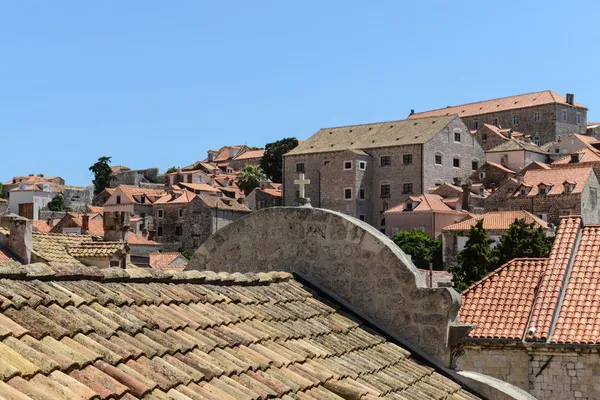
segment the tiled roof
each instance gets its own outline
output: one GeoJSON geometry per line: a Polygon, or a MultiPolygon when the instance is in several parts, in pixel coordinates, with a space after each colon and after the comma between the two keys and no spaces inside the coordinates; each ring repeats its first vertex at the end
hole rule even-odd
{"type": "Polygon", "coordinates": [[[574,164],[574,165],[591,162],[595,163],[600,162],[600,152],[588,148],[584,148],[576,152],[579,156],[578,160],[575,164],[571,162],[572,158],[570,154],[553,162],[552,164],[553,166],[562,165],[574,164]]]}
{"type": "MultiPolygon", "coordinates": [[[[88,234],[94,236],[98,237],[103,238],[104,236],[103,220],[90,219],[88,223],[88,234]]],[[[133,232],[128,232],[128,244],[133,245],[159,245],[159,243],[155,241],[146,239],[146,238],[133,232]]],[[[80,227],[82,226],[82,216],[74,216],[72,219],[75,224],[80,227]]]]}
{"type": "Polygon", "coordinates": [[[535,223],[536,227],[548,228],[548,224],[547,222],[528,212],[523,210],[519,210],[515,211],[494,211],[483,214],[472,214],[473,218],[450,225],[443,228],[442,231],[465,231],[476,225],[477,221],[483,219],[483,228],[487,230],[508,230],[511,224],[517,219],[523,219],[528,223],[535,223]]]}
{"type": "Polygon", "coordinates": [[[173,191],[173,193],[168,193],[156,200],[153,204],[159,205],[162,204],[186,204],[192,201],[197,195],[191,191],[185,190],[180,191],[173,191]]]}
{"type": "Polygon", "coordinates": [[[259,149],[257,150],[249,150],[240,154],[238,154],[235,158],[234,156],[234,160],[244,160],[249,159],[262,158],[264,154],[265,150],[266,149],[259,149]]]}
{"type": "Polygon", "coordinates": [[[76,258],[107,258],[111,257],[118,252],[123,251],[124,247],[124,243],[92,241],[94,242],[85,242],[72,246],[68,246],[66,249],[70,255],[76,258]]]}
{"type": "Polygon", "coordinates": [[[265,189],[259,189],[263,192],[269,195],[276,197],[282,197],[282,193],[280,190],[264,188],[265,189]]]}
{"type": "Polygon", "coordinates": [[[219,192],[219,189],[213,187],[207,184],[189,183],[180,182],[178,185],[181,187],[189,189],[193,191],[198,191],[213,192],[219,192]]]}
{"type": "Polygon", "coordinates": [[[574,194],[581,193],[585,184],[593,172],[592,167],[576,167],[574,168],[537,169],[527,170],[523,177],[523,185],[531,186],[531,190],[526,195],[522,195],[518,189],[515,193],[514,196],[536,196],[539,192],[538,185],[542,184],[552,186],[551,190],[547,194],[549,197],[551,195],[564,194],[564,182],[575,182],[575,187],[572,192],[574,194]]]}
{"type": "Polygon", "coordinates": [[[219,198],[215,196],[203,195],[197,195],[208,207],[228,210],[235,211],[248,212],[252,212],[249,208],[244,205],[239,203],[233,199],[227,198],[219,198]]]}
{"type": "Polygon", "coordinates": [[[463,302],[459,312],[459,316],[462,323],[471,323],[479,325],[468,335],[473,338],[493,338],[521,340],[524,336],[529,316],[535,297],[535,289],[539,282],[540,276],[546,265],[547,259],[515,259],[500,267],[462,293],[463,302]]]}
{"type": "Polygon", "coordinates": [[[42,220],[34,220],[33,219],[32,224],[33,231],[38,232],[50,232],[52,228],[46,221],[42,220]]]}
{"type": "Polygon", "coordinates": [[[512,174],[516,174],[516,172],[500,164],[494,162],[486,161],[484,165],[487,164],[503,171],[512,174]]]}
{"type": "MultiPolygon", "coordinates": [[[[525,94],[465,104],[456,106],[449,106],[444,108],[428,111],[413,114],[408,118],[418,118],[449,115],[455,114],[464,117],[499,112],[554,103],[567,105],[565,97],[549,90],[545,91],[525,94]]],[[[575,103],[576,107],[586,108],[580,104],[575,103]]]]}
{"type": "Polygon", "coordinates": [[[177,252],[151,252],[149,255],[149,263],[150,267],[155,269],[178,270],[184,270],[184,265],[179,266],[179,265],[176,266],[170,265],[173,261],[179,257],[183,257],[181,253],[177,252]]]}
{"type": "Polygon", "coordinates": [[[4,265],[10,262],[17,262],[5,248],[0,247],[0,266],[4,265]]]}
{"type": "Polygon", "coordinates": [[[521,140],[511,139],[499,144],[491,149],[487,150],[486,153],[502,152],[517,151],[526,151],[539,153],[544,154],[548,154],[547,151],[534,144],[520,141],[521,140]]]}
{"type": "Polygon", "coordinates": [[[129,232],[128,235],[128,244],[131,245],[157,246],[161,246],[159,245],[161,244],[153,240],[150,240],[141,235],[137,234],[133,232],[129,232]]]}
{"type": "MultiPolygon", "coordinates": [[[[135,203],[141,203],[141,197],[145,196],[151,200],[151,201],[160,196],[164,194],[164,190],[136,187],[121,185],[116,189],[120,189],[130,202],[135,203]]],[[[122,199],[121,202],[123,204],[127,204],[127,202],[122,199]]]]}
{"type": "Polygon", "coordinates": [[[457,400],[476,399],[457,383],[416,360],[408,350],[372,330],[364,321],[348,315],[344,310],[284,273],[224,274],[137,269],[51,268],[34,264],[1,276],[0,291],[5,296],[1,309],[0,394],[11,399],[250,399],[370,399],[381,397],[403,399],[443,398],[457,400]]]}
{"type": "Polygon", "coordinates": [[[456,211],[446,204],[444,202],[442,197],[436,194],[423,194],[416,196],[411,196],[404,202],[387,210],[385,214],[401,213],[406,212],[417,212],[440,211],[456,211]],[[409,200],[418,205],[413,206],[412,210],[405,210],[405,205],[409,200]]]}
{"type": "MultiPolygon", "coordinates": [[[[81,247],[85,247],[90,243],[94,242],[94,238],[90,235],[63,234],[57,233],[46,233],[34,232],[32,235],[32,241],[33,253],[47,262],[52,266],[62,266],[67,267],[75,266],[80,267],[84,265],[76,258],[79,253],[76,249],[73,254],[72,250],[81,247]]],[[[99,242],[111,244],[116,251],[122,249],[124,244],[116,242],[99,242]]]]}
{"type": "Polygon", "coordinates": [[[358,149],[364,149],[426,143],[456,117],[454,116],[445,116],[410,120],[403,120],[330,128],[323,128],[285,155],[295,155],[358,149]]]}
{"type": "Polygon", "coordinates": [[[101,206],[94,206],[88,205],[87,207],[87,211],[90,213],[94,213],[103,214],[104,212],[103,207],[101,206]]]}

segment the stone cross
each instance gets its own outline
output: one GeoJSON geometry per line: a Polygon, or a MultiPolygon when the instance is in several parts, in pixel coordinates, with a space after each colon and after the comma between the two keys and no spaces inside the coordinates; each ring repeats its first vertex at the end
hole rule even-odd
{"type": "Polygon", "coordinates": [[[299,198],[304,199],[305,197],[305,186],[311,183],[309,179],[305,179],[305,177],[304,173],[300,173],[299,175],[299,179],[294,180],[294,184],[299,186],[299,198]]]}

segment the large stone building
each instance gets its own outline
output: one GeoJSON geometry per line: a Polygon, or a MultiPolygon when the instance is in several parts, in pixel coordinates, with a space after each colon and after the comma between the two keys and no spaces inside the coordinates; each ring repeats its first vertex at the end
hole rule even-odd
{"type": "Polygon", "coordinates": [[[600,296],[598,280],[598,249],[600,245],[600,228],[596,226],[585,226],[579,217],[562,218],[549,258],[529,259],[515,259],[496,270],[463,292],[463,304],[459,312],[461,322],[478,325],[463,343],[462,355],[457,362],[458,367],[481,372],[509,382],[529,392],[540,400],[569,399],[600,399],[600,355],[597,350],[600,343],[600,296]]]}
{"type": "Polygon", "coordinates": [[[549,90],[525,94],[447,107],[430,111],[411,113],[408,119],[438,116],[457,115],[461,117],[468,128],[472,130],[478,130],[484,123],[500,127],[504,129],[508,128],[531,136],[532,140],[537,143],[543,144],[564,138],[573,133],[585,133],[587,126],[587,108],[575,102],[573,93],[563,96],[549,90]]]}
{"type": "Polygon", "coordinates": [[[311,182],[306,187],[305,197],[310,198],[312,205],[342,212],[363,220],[380,229],[384,229],[383,212],[405,200],[408,196],[422,194],[430,187],[452,180],[456,177],[466,178],[484,162],[484,151],[457,115],[396,121],[322,129],[284,156],[283,203],[288,206],[297,203],[299,196],[299,186],[293,183],[301,173],[311,182]]]}

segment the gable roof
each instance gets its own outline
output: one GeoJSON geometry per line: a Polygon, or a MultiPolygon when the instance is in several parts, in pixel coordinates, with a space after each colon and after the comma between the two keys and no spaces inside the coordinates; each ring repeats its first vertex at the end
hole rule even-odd
{"type": "MultiPolygon", "coordinates": [[[[450,106],[443,108],[412,114],[408,119],[438,116],[451,115],[455,114],[461,117],[466,117],[510,110],[537,106],[545,104],[559,103],[558,104],[568,105],[565,97],[547,89],[546,91],[536,92],[477,102],[454,106],[450,106]]],[[[586,108],[580,104],[575,103],[575,107],[586,108]]]]}
{"type": "Polygon", "coordinates": [[[219,192],[219,189],[213,187],[208,184],[194,183],[187,183],[181,182],[177,184],[181,187],[194,191],[216,192],[219,192]]]}
{"type": "Polygon", "coordinates": [[[384,212],[384,214],[419,212],[444,211],[445,212],[457,211],[456,210],[447,205],[442,197],[436,194],[424,194],[416,196],[409,196],[406,201],[395,206],[384,212]],[[409,200],[414,203],[419,203],[411,210],[405,210],[404,206],[409,200]]]}
{"type": "Polygon", "coordinates": [[[1,247],[0,248],[0,266],[2,266],[12,262],[20,264],[19,262],[15,260],[13,256],[5,249],[1,247]]]}
{"type": "Polygon", "coordinates": [[[32,227],[33,231],[40,232],[50,232],[52,228],[46,221],[42,220],[33,220],[32,223],[32,227]]]}
{"type": "Polygon", "coordinates": [[[124,251],[125,247],[125,243],[119,242],[100,242],[94,239],[91,235],[51,233],[32,232],[32,253],[38,257],[44,260],[51,266],[74,267],[80,267],[85,266],[76,258],[87,257],[109,257],[119,251],[124,251]]]}
{"type": "Polygon", "coordinates": [[[283,191],[274,189],[266,188],[257,188],[257,190],[259,190],[262,192],[274,197],[282,197],[282,192],[283,191]]]}
{"type": "Polygon", "coordinates": [[[508,230],[511,224],[517,219],[524,219],[526,223],[534,223],[537,227],[548,228],[548,223],[527,211],[521,210],[515,211],[494,211],[483,214],[473,214],[471,219],[466,220],[444,227],[441,231],[465,231],[476,225],[478,221],[483,219],[483,228],[487,230],[508,230]]]}
{"type": "Polygon", "coordinates": [[[421,144],[425,143],[435,136],[440,130],[457,117],[455,116],[444,116],[410,120],[404,120],[384,122],[329,128],[323,128],[289,152],[284,156],[358,149],[356,150],[374,148],[398,146],[412,144],[421,144]]]}
{"type": "Polygon", "coordinates": [[[552,165],[554,166],[561,165],[570,165],[568,164],[574,165],[586,163],[595,163],[600,162],[600,152],[588,148],[584,148],[572,154],[578,154],[579,156],[578,161],[574,163],[571,162],[572,158],[570,154],[553,162],[552,165]]]}
{"type": "Polygon", "coordinates": [[[508,173],[511,174],[516,174],[516,172],[498,163],[493,162],[489,161],[487,161],[479,168],[481,168],[487,164],[488,165],[503,171],[508,173]]]}
{"type": "Polygon", "coordinates": [[[207,195],[197,195],[200,200],[207,206],[214,209],[216,208],[221,209],[233,211],[248,212],[252,212],[249,208],[244,205],[239,203],[235,200],[230,198],[224,197],[219,198],[219,197],[207,195]]]}
{"type": "Polygon", "coordinates": [[[2,336],[0,392],[11,398],[92,399],[264,399],[268,398],[295,399],[388,398],[446,398],[469,400],[477,398],[430,366],[419,362],[407,348],[394,343],[372,329],[368,324],[285,273],[235,274],[204,272],[159,271],[148,269],[85,268],[63,269],[34,264],[0,275],[0,293],[11,293],[11,299],[4,301],[0,316],[2,336]]]}
{"type": "Polygon", "coordinates": [[[265,150],[266,149],[258,149],[256,150],[249,150],[237,155],[232,159],[237,160],[244,160],[249,159],[262,158],[264,154],[265,150]]]}
{"type": "Polygon", "coordinates": [[[153,204],[159,205],[168,204],[186,204],[191,202],[197,195],[191,191],[185,190],[179,191],[173,191],[172,193],[168,193],[164,195],[154,202],[153,204]]]}
{"type": "Polygon", "coordinates": [[[113,194],[118,190],[125,195],[125,199],[121,199],[121,204],[136,203],[141,203],[141,197],[143,196],[149,199],[150,202],[152,202],[157,198],[165,193],[165,191],[160,189],[153,189],[121,185],[118,186],[113,194]]]}
{"type": "Polygon", "coordinates": [[[183,270],[187,264],[187,260],[181,253],[177,252],[150,252],[149,255],[149,263],[150,267],[156,269],[179,270],[183,270]],[[182,266],[181,264],[173,265],[173,261],[177,260],[179,258],[184,258],[186,262],[182,266]]]}
{"type": "Polygon", "coordinates": [[[542,149],[538,146],[534,144],[525,142],[518,140],[514,139],[510,139],[486,151],[486,153],[502,152],[511,151],[527,151],[534,152],[542,154],[548,154],[548,152],[542,149]]]}
{"type": "Polygon", "coordinates": [[[552,187],[551,191],[546,195],[551,195],[564,194],[564,183],[569,182],[574,183],[575,187],[572,192],[574,194],[581,193],[585,184],[593,172],[592,167],[577,167],[573,168],[536,169],[528,170],[523,176],[523,180],[522,184],[532,188],[526,195],[523,195],[517,190],[513,196],[533,196],[538,195],[539,191],[538,186],[541,184],[552,187]]]}

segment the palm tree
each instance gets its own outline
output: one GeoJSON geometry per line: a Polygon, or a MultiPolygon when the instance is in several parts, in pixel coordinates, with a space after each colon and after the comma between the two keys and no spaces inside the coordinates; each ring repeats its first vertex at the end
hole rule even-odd
{"type": "Polygon", "coordinates": [[[265,181],[267,178],[263,170],[257,165],[246,164],[241,170],[241,172],[238,176],[238,184],[239,188],[243,190],[246,197],[252,190],[260,185],[260,182],[265,181]]]}

